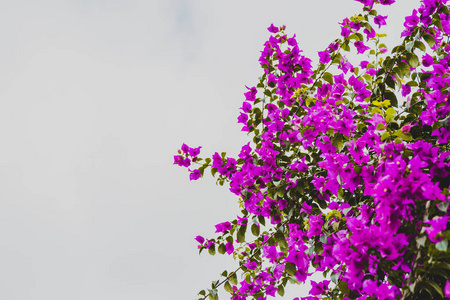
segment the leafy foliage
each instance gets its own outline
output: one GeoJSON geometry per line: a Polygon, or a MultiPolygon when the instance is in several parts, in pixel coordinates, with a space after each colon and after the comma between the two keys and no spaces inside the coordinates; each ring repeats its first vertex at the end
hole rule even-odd
{"type": "Polygon", "coordinates": [[[386,35],[376,33],[374,28],[386,25],[387,16],[378,15],[374,4],[391,5],[395,0],[356,0],[364,4],[363,12],[341,22],[341,36],[319,53],[319,65],[313,69],[309,58],[302,55],[295,37],[287,37],[285,26],[277,27],[272,24],[268,29],[272,34],[265,44],[259,61],[264,72],[256,86],[248,88],[238,121],[253,141],[245,145],[236,159],[217,153],[206,159],[199,158],[200,148],[191,148],[184,144],[175,158],[175,164],[189,168],[194,163],[200,165],[196,170],[189,169],[191,181],[200,178],[208,167],[219,185],[228,184],[231,192],[238,196],[242,214],[235,220],[216,224],[217,237],[209,239],[197,236],[200,252],[207,249],[210,254],[229,254],[239,261],[239,269],[229,273],[225,270],[222,282],[214,281],[210,289],[199,292],[201,299],[218,299],[217,287],[223,284],[232,299],[264,299],[277,293],[282,296],[289,283],[304,283],[313,272],[322,272],[326,280],[314,282],[308,296],[300,299],[363,299],[443,299],[450,296],[449,204],[450,200],[449,102],[450,70],[450,11],[445,0],[422,0],[421,7],[405,19],[402,43],[389,52],[381,39],[386,35]],[[345,53],[354,50],[371,58],[354,64],[348,60],[345,53]]]}

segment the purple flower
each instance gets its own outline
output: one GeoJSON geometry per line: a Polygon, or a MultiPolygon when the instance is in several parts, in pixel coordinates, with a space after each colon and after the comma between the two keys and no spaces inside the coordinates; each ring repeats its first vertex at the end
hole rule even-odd
{"type": "Polygon", "coordinates": [[[323,220],[321,219],[320,215],[311,215],[309,218],[309,229],[307,233],[307,237],[310,238],[314,236],[319,236],[322,231],[323,220]]]}
{"type": "Polygon", "coordinates": [[[239,117],[236,119],[238,119],[238,123],[241,123],[245,125],[247,124],[248,116],[248,115],[244,113],[240,113],[239,117]]]}
{"type": "Polygon", "coordinates": [[[191,162],[189,158],[184,158],[180,155],[176,155],[178,156],[174,156],[174,164],[181,166],[188,167],[190,166],[190,162],[191,162]]]}
{"type": "Polygon", "coordinates": [[[333,50],[334,51],[336,51],[339,47],[339,43],[329,43],[331,44],[327,47],[333,50]]]}
{"type": "Polygon", "coordinates": [[[226,253],[230,255],[231,254],[234,252],[234,247],[232,242],[229,242],[225,245],[226,249],[226,253]]]}
{"type": "Polygon", "coordinates": [[[406,97],[409,93],[410,95],[411,89],[411,87],[410,86],[405,84],[406,85],[402,85],[402,91],[401,93],[403,97],[406,97]]]}
{"type": "Polygon", "coordinates": [[[446,297],[450,298],[450,281],[447,281],[445,287],[444,292],[446,297]]]}
{"type": "Polygon", "coordinates": [[[188,154],[190,149],[189,145],[188,147],[184,142],[181,147],[181,150],[186,154],[188,154]]]}
{"type": "Polygon", "coordinates": [[[325,50],[326,51],[322,51],[318,52],[319,57],[320,58],[319,61],[321,64],[327,64],[329,61],[330,63],[331,57],[329,52],[325,50]]]}
{"type": "Polygon", "coordinates": [[[297,251],[292,249],[291,251],[290,249],[288,256],[286,257],[286,261],[290,262],[296,265],[297,269],[302,270],[307,270],[309,262],[309,260],[307,254],[303,251],[297,251]]]}
{"type": "Polygon", "coordinates": [[[244,217],[242,218],[238,216],[237,217],[237,225],[242,226],[247,226],[248,220],[248,218],[244,217]]]}
{"type": "Polygon", "coordinates": [[[346,74],[347,74],[348,70],[353,70],[353,66],[349,63],[347,58],[344,56],[343,56],[338,67],[340,69],[346,74]]]}
{"type": "Polygon", "coordinates": [[[198,235],[200,236],[196,236],[195,239],[198,243],[203,244],[205,240],[202,236],[198,235]]]}
{"type": "Polygon", "coordinates": [[[425,227],[425,230],[429,236],[429,238],[432,242],[436,243],[442,240],[443,238],[436,239],[436,235],[443,231],[447,228],[447,222],[450,217],[448,216],[437,216],[432,219],[433,220],[428,220],[424,222],[432,226],[428,227],[425,227]]]}
{"type": "Polygon", "coordinates": [[[246,113],[247,113],[252,109],[252,105],[251,104],[247,102],[243,102],[241,109],[246,113]]]}
{"type": "Polygon", "coordinates": [[[347,38],[350,34],[350,28],[349,28],[345,26],[343,26],[341,30],[341,36],[345,38],[347,38]]]}
{"type": "Polygon", "coordinates": [[[372,27],[371,31],[369,31],[366,29],[364,29],[364,34],[365,32],[367,38],[366,42],[367,41],[370,39],[375,37],[376,33],[374,29],[372,27]]]}
{"type": "Polygon", "coordinates": [[[257,267],[257,262],[255,261],[250,261],[248,258],[247,263],[244,263],[243,266],[244,266],[251,270],[255,270],[257,267]]]}
{"type": "Polygon", "coordinates": [[[201,147],[194,148],[190,148],[189,151],[189,155],[192,157],[197,157],[200,153],[200,149],[203,147],[199,146],[201,147]]]}
{"type": "Polygon", "coordinates": [[[314,295],[320,295],[324,293],[324,292],[328,290],[328,286],[330,282],[331,281],[325,280],[321,282],[317,283],[315,281],[311,280],[312,289],[310,290],[309,294],[314,295]]]}
{"type": "Polygon", "coordinates": [[[354,44],[357,50],[358,55],[359,54],[363,54],[366,51],[370,49],[367,45],[366,47],[362,41],[355,41],[354,44]]]}
{"type": "Polygon", "coordinates": [[[228,230],[231,230],[232,228],[232,224],[229,222],[222,222],[224,223],[220,223],[216,225],[215,224],[216,229],[216,233],[223,233],[228,230]]]}
{"type": "Polygon", "coordinates": [[[433,63],[434,65],[434,62],[433,57],[428,54],[424,54],[426,55],[422,56],[422,63],[424,67],[428,67],[432,65],[433,63]]]}
{"type": "Polygon", "coordinates": [[[261,256],[268,258],[270,263],[273,263],[277,261],[280,257],[284,256],[284,253],[282,252],[278,252],[276,248],[276,246],[263,246],[263,255],[261,256]]]}
{"type": "Polygon", "coordinates": [[[247,101],[254,101],[256,100],[256,96],[257,92],[256,87],[253,87],[251,88],[245,87],[250,91],[243,94],[245,95],[247,101]]]}
{"type": "Polygon", "coordinates": [[[278,288],[272,285],[270,285],[266,287],[266,294],[271,296],[274,297],[275,297],[275,292],[276,292],[278,288]]]}
{"type": "Polygon", "coordinates": [[[197,169],[193,170],[195,171],[191,171],[190,175],[190,179],[191,181],[194,180],[198,180],[201,176],[201,172],[197,169]]]}
{"type": "Polygon", "coordinates": [[[276,76],[272,75],[274,74],[269,74],[268,77],[268,82],[267,84],[271,87],[275,87],[277,82],[277,80],[276,76]]]}
{"type": "Polygon", "coordinates": [[[379,15],[374,18],[374,23],[378,25],[380,29],[382,27],[380,26],[386,25],[386,21],[384,20],[386,20],[388,16],[383,16],[379,15]]]}
{"type": "Polygon", "coordinates": [[[271,26],[267,28],[269,32],[273,33],[277,33],[279,30],[280,29],[272,24],[271,25],[271,26]]]}

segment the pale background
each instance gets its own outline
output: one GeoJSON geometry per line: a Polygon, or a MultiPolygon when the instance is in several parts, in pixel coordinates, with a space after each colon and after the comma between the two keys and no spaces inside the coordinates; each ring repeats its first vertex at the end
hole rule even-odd
{"type": "MultiPolygon", "coordinates": [[[[261,73],[258,60],[262,45],[269,35],[266,29],[270,24],[286,25],[290,34],[296,33],[301,48],[314,60],[318,60],[316,52],[324,49],[340,32],[338,24],[343,18],[359,12],[361,4],[350,0],[294,1],[215,1],[61,0],[5,1],[0,2],[0,204],[0,299],[12,300],[177,299],[195,299],[197,291],[209,286],[227,266],[236,267],[231,258],[197,254],[195,235],[214,236],[214,224],[235,218],[238,210],[235,196],[209,179],[190,183],[185,169],[173,165],[173,155],[183,142],[191,146],[202,146],[204,156],[220,150],[235,156],[247,140],[236,120],[246,86],[255,85],[261,73]]],[[[399,40],[403,19],[419,1],[401,0],[388,9],[388,46],[399,40]]],[[[297,295],[298,289],[289,293],[288,300],[297,295]]]]}

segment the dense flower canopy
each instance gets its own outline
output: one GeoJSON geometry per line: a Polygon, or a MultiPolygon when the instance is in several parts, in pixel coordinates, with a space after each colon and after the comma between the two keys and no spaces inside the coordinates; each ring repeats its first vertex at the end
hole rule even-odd
{"type": "Polygon", "coordinates": [[[450,296],[449,204],[450,140],[450,102],[448,98],[450,90],[450,11],[445,0],[422,0],[421,6],[405,19],[402,43],[389,51],[376,30],[387,24],[388,16],[377,15],[374,4],[391,5],[395,0],[356,0],[364,5],[362,13],[341,21],[341,36],[318,54],[319,66],[313,69],[312,60],[303,55],[294,36],[287,36],[285,26],[271,26],[267,29],[272,35],[264,45],[259,61],[264,72],[256,86],[247,88],[238,119],[243,131],[253,137],[252,142],[243,146],[237,159],[216,152],[211,158],[199,158],[201,147],[193,148],[183,144],[173,163],[190,169],[190,180],[198,180],[208,167],[219,184],[229,184],[230,191],[238,196],[242,214],[235,220],[216,224],[217,237],[209,240],[197,235],[200,251],[233,255],[240,262],[238,270],[223,274],[225,280],[213,282],[212,289],[200,292],[202,298],[217,299],[217,287],[223,284],[233,300],[254,299],[262,300],[277,293],[282,296],[288,283],[304,283],[314,272],[322,272],[326,279],[320,282],[313,281],[309,295],[298,299],[440,299],[450,296]],[[353,51],[371,59],[352,63],[343,53],[353,51]],[[254,236],[253,240],[246,232],[248,228],[254,236]],[[191,169],[194,163],[200,167],[191,169]]]}

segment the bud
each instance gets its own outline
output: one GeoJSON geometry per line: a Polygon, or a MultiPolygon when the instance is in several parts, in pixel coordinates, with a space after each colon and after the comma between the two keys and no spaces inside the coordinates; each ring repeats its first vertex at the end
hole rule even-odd
{"type": "Polygon", "coordinates": [[[405,125],[401,128],[401,132],[404,134],[408,134],[409,133],[412,126],[413,125],[408,124],[406,125],[405,125]]]}

